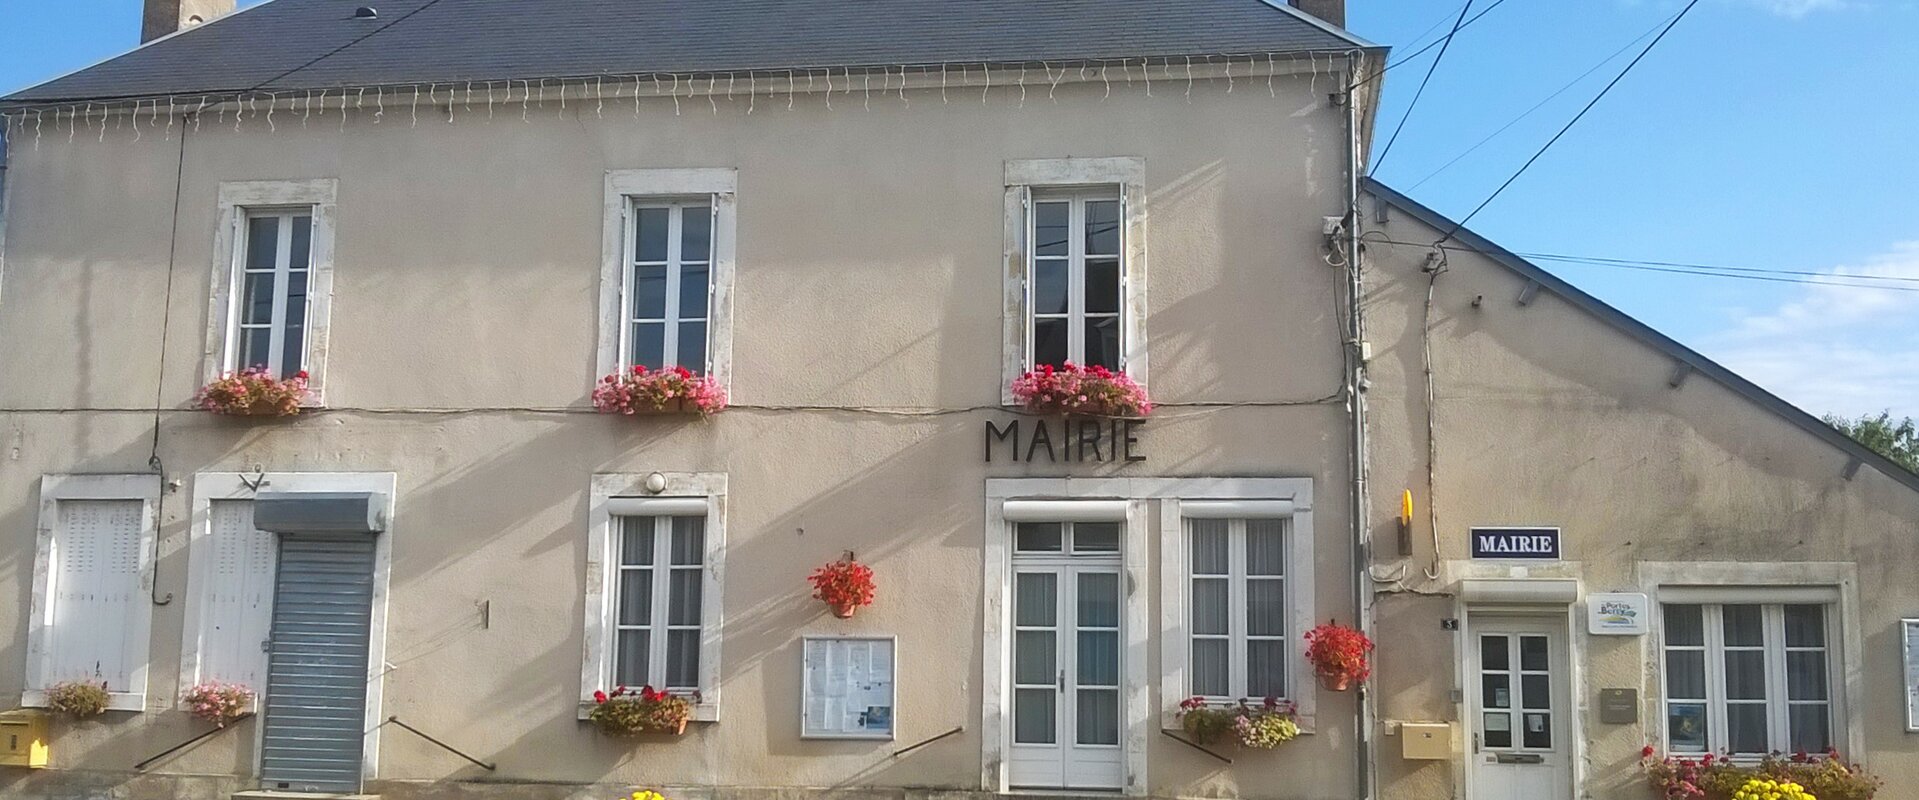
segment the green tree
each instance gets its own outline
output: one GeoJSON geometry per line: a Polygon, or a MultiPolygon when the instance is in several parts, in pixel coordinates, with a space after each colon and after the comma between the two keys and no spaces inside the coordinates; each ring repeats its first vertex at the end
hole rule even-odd
{"type": "Polygon", "coordinates": [[[1855,419],[1837,415],[1826,415],[1825,421],[1864,445],[1911,470],[1919,471],[1919,423],[1910,417],[1895,421],[1888,410],[1877,415],[1863,415],[1855,419]]]}

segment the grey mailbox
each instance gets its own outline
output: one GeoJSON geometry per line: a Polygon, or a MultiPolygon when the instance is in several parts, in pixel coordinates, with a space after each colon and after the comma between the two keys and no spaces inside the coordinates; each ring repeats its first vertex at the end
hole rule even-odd
{"type": "Polygon", "coordinates": [[[366,492],[260,492],[254,499],[254,526],[259,530],[282,533],[377,533],[385,530],[387,498],[384,493],[366,492]]]}

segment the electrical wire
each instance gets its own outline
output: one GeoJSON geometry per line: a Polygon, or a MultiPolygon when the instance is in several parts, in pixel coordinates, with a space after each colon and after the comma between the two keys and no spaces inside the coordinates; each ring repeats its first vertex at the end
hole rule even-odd
{"type": "MultiPolygon", "coordinates": [[[[1387,71],[1411,61],[1435,47],[1439,46],[1443,40],[1437,40],[1408,55],[1390,63],[1385,67],[1348,87],[1348,91],[1360,88],[1371,82],[1382,78],[1387,71]]],[[[1503,4],[1507,0],[1496,0],[1491,5],[1474,15],[1459,26],[1458,30],[1463,31],[1490,12],[1503,4]]],[[[1415,41],[1427,35],[1423,32],[1415,41]]]]}
{"type": "Polygon", "coordinates": [[[1699,0],[1691,0],[1634,59],[1630,62],[1577,114],[1490,195],[1468,214],[1453,225],[1452,229],[1433,244],[1442,245],[1449,240],[1475,216],[1500,195],[1522,175],[1633,70],[1698,4],[1699,0]]]}
{"type": "MultiPolygon", "coordinates": [[[[1625,259],[1533,253],[1510,253],[1525,259],[1551,261],[1575,265],[1721,278],[1900,292],[1919,292],[1919,286],[1895,285],[1905,283],[1919,284],[1919,277],[1905,276],[1885,276],[1700,264],[1666,261],[1645,261],[1625,259]],[[1856,281],[1886,281],[1895,283],[1861,283],[1856,281]]],[[[1457,244],[1439,245],[1444,251],[1471,253],[1490,256],[1507,255],[1504,251],[1485,250],[1457,244]]],[[[1397,240],[1378,237],[1366,237],[1367,242],[1391,245],[1433,248],[1433,243],[1397,240]]]]}
{"type": "Polygon", "coordinates": [[[1411,192],[1456,164],[1562,95],[1657,31],[1666,22],[1662,21],[1627,43],[1540,101],[1529,109],[1514,118],[1441,166],[1404,189],[1407,193],[1411,192]]]}
{"type": "Polygon", "coordinates": [[[1460,9],[1452,29],[1440,43],[1440,49],[1385,145],[1367,173],[1376,173],[1379,167],[1389,155],[1400,134],[1403,130],[1429,83],[1448,51],[1451,42],[1457,35],[1474,1],[1468,0],[1460,9]]]}

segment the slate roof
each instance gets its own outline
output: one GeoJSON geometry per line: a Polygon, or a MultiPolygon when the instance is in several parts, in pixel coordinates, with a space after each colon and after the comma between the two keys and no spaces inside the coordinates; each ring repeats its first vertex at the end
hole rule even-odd
{"type": "Polygon", "coordinates": [[[772,71],[803,68],[1078,61],[1127,58],[1349,50],[1367,43],[1273,0],[620,0],[273,0],[1,99],[14,104],[165,96],[606,75],[772,71]],[[354,19],[354,10],[363,4],[377,8],[377,19],[354,19]]]}

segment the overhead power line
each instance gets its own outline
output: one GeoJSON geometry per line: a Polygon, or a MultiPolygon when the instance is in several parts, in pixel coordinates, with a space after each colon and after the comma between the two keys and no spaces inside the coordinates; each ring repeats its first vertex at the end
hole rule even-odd
{"type": "Polygon", "coordinates": [[[1450,239],[1461,228],[1502,193],[1522,175],[1633,70],[1670,32],[1698,4],[1699,0],[1691,0],[1634,59],[1630,62],[1577,114],[1490,195],[1469,213],[1454,224],[1453,228],[1433,244],[1442,244],[1450,239]]]}
{"type": "Polygon", "coordinates": [[[1379,167],[1390,153],[1394,144],[1410,118],[1433,75],[1443,60],[1452,40],[1456,37],[1474,0],[1467,0],[1460,10],[1451,30],[1440,42],[1440,49],[1388,140],[1370,169],[1369,174],[1376,173],[1379,167]]]}
{"type": "MultiPolygon", "coordinates": [[[[1919,292],[1919,277],[1867,275],[1666,261],[1640,260],[1542,253],[1512,253],[1523,258],[1582,266],[1643,271],[1719,278],[1903,292],[1919,292]]],[[[1445,251],[1497,256],[1503,253],[1457,244],[1442,244],[1445,251]]],[[[1367,242],[1427,248],[1435,246],[1429,243],[1368,237],[1367,242]]]]}
{"type": "MultiPolygon", "coordinates": [[[[1416,51],[1392,62],[1380,70],[1352,84],[1348,90],[1355,90],[1382,78],[1388,71],[1413,60],[1432,49],[1441,45],[1444,39],[1428,44],[1416,51]]],[[[1503,4],[1507,0],[1496,0],[1492,4],[1466,20],[1457,30],[1462,31],[1470,27],[1481,18],[1503,4]]],[[[1421,39],[1433,29],[1429,28],[1426,32],[1419,35],[1415,40],[1421,39]]],[[[1439,24],[1443,24],[1443,17],[1441,21],[1432,27],[1437,28],[1439,24]]]]}
{"type": "Polygon", "coordinates": [[[1601,68],[1613,61],[1637,44],[1657,32],[1666,20],[1653,26],[1550,94],[1526,111],[1520,114],[1422,178],[1403,189],[1409,193],[1478,150],[1583,81],[1601,68]]]}

